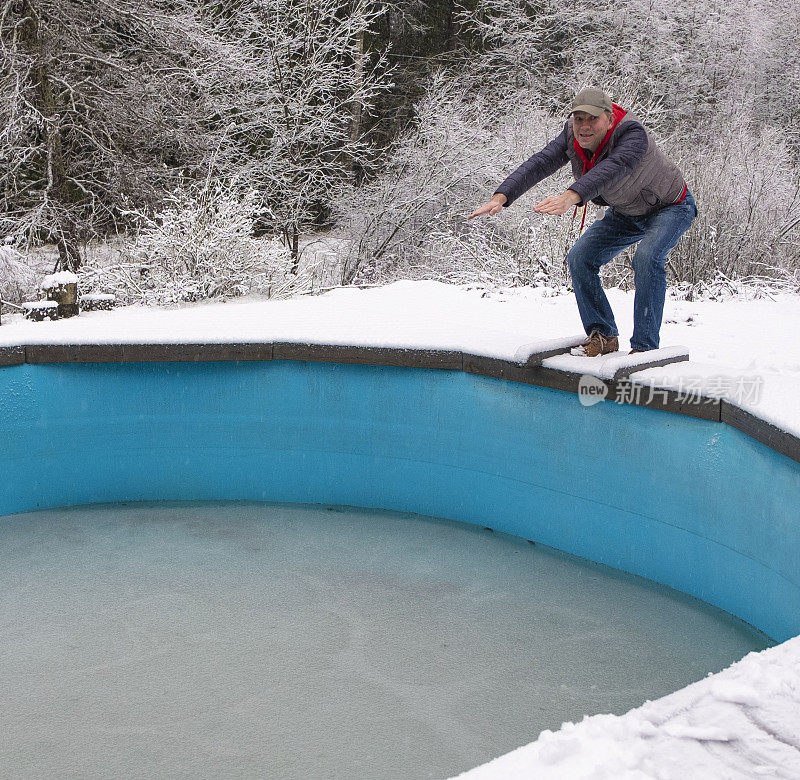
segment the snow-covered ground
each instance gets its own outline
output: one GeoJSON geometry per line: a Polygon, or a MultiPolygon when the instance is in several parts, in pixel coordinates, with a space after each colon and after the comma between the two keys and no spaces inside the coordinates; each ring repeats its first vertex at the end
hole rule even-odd
{"type": "MultiPolygon", "coordinates": [[[[197,304],[175,309],[121,308],[111,313],[97,312],[62,321],[37,323],[22,321],[19,315],[4,315],[0,345],[20,343],[96,343],[164,341],[220,342],[246,340],[277,340],[459,349],[512,359],[519,346],[536,338],[553,338],[582,332],[573,295],[557,295],[549,288],[526,288],[486,291],[481,288],[458,287],[431,281],[403,281],[373,289],[341,288],[322,295],[275,301],[236,300],[223,303],[197,304]]],[[[766,300],[687,301],[667,299],[662,330],[662,345],[682,344],[690,349],[692,360],[749,371],[800,378],[800,296],[785,294],[766,300]]],[[[621,332],[621,349],[626,347],[631,328],[633,293],[612,289],[608,292],[621,332]]]]}
{"type": "MultiPolygon", "coordinates": [[[[454,286],[435,282],[403,282],[370,289],[342,288],[320,295],[276,301],[233,300],[226,303],[197,304],[175,309],[150,309],[134,306],[55,322],[33,323],[22,321],[19,315],[4,315],[0,343],[111,343],[115,341],[222,342],[247,339],[299,341],[461,349],[512,359],[519,345],[535,338],[552,338],[582,332],[573,295],[558,295],[548,287],[495,290],[454,286]]],[[[661,335],[662,345],[681,344],[690,348],[693,360],[746,370],[759,370],[772,374],[791,374],[800,381],[800,296],[783,294],[771,300],[683,301],[667,298],[661,335]]],[[[621,348],[626,348],[632,320],[633,293],[612,289],[607,291],[621,331],[621,348]]]]}
{"type": "MultiPolygon", "coordinates": [[[[63,321],[33,323],[21,319],[21,315],[5,315],[0,330],[0,344],[171,342],[205,343],[283,341],[459,350],[513,360],[522,345],[582,333],[573,295],[557,295],[549,288],[527,288],[490,291],[429,282],[405,281],[374,289],[344,288],[319,296],[276,301],[240,300],[167,309],[129,307],[110,312],[93,312],[63,321]]],[[[636,374],[639,380],[679,388],[698,383],[712,391],[741,379],[748,382],[732,400],[776,425],[800,436],[800,295],[779,294],[768,300],[729,299],[723,302],[667,300],[662,331],[662,346],[680,345],[688,348],[692,362],[636,374]]],[[[632,320],[633,293],[613,289],[608,292],[621,332],[621,349],[627,352],[632,320]]],[[[577,358],[553,358],[548,365],[584,371],[577,358]]],[[[604,359],[594,359],[592,371],[598,370],[604,359]]]]}
{"type": "MultiPolygon", "coordinates": [[[[284,341],[457,350],[513,360],[522,345],[582,332],[573,296],[555,294],[547,288],[484,291],[429,282],[399,282],[379,289],[338,289],[324,295],[281,301],[244,301],[199,305],[170,310],[132,307],[109,312],[92,312],[70,320],[34,323],[7,315],[0,330],[0,344],[172,342],[203,343],[284,341]]],[[[600,715],[540,736],[537,741],[466,775],[470,780],[528,778],[740,778],[765,777],[800,778],[800,644],[800,637],[757,655],[752,655],[726,671],[620,717],[600,715]]],[[[785,294],[768,299],[689,302],[667,299],[661,345],[688,347],[692,361],[641,373],[642,379],[677,386],[692,379],[719,386],[720,380],[757,379],[757,392],[739,400],[744,407],[795,435],[800,435],[800,296],[785,294]]],[[[631,326],[633,294],[611,289],[609,296],[622,332],[621,347],[625,351],[631,326]]],[[[585,358],[553,357],[554,364],[585,358]]]]}
{"type": "Polygon", "coordinates": [[[543,731],[535,742],[459,776],[459,780],[561,780],[584,778],[595,780],[751,780],[762,777],[798,780],[800,771],[800,636],[760,653],[751,653],[728,669],[621,716],[599,715],[588,717],[578,724],[566,724],[557,732],[543,731]]]}

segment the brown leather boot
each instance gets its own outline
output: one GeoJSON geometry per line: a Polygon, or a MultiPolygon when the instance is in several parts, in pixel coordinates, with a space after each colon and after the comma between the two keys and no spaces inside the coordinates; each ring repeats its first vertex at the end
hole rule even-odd
{"type": "Polygon", "coordinates": [[[597,331],[592,331],[587,340],[580,346],[571,351],[573,355],[593,357],[617,351],[619,350],[618,337],[605,337],[597,331]]]}

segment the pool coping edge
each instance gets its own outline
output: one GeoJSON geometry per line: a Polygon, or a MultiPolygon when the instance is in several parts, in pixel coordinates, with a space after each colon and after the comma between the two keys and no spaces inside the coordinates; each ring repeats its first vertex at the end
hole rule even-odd
{"type": "MultiPolygon", "coordinates": [[[[583,374],[542,366],[540,362],[554,352],[530,355],[526,363],[457,350],[398,347],[382,347],[283,341],[271,342],[180,343],[36,344],[0,346],[0,367],[27,364],[161,362],[226,362],[283,360],[362,365],[452,370],[577,394],[583,374]]],[[[730,400],[700,395],[689,400],[675,390],[654,384],[644,393],[624,393],[625,386],[638,371],[675,361],[667,359],[641,363],[617,371],[613,379],[595,378],[606,388],[605,397],[614,399],[621,405],[638,406],[726,424],[800,464],[800,437],[782,429],[730,400]]]]}

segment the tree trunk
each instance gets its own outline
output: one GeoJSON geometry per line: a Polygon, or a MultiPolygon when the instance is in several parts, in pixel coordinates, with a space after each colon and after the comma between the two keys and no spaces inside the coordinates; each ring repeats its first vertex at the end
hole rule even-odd
{"type": "Polygon", "coordinates": [[[52,238],[58,246],[59,256],[56,269],[75,271],[81,264],[77,224],[70,214],[70,196],[57,107],[52,83],[46,63],[46,44],[41,32],[39,14],[32,0],[21,0],[21,13],[23,20],[20,26],[21,42],[34,58],[34,65],[31,71],[32,103],[41,116],[42,133],[46,147],[46,200],[51,218],[49,226],[52,238]]]}
{"type": "Polygon", "coordinates": [[[454,17],[456,12],[455,4],[455,0],[447,0],[446,33],[446,50],[450,52],[454,51],[456,47],[456,34],[454,17]]]}
{"type": "MultiPolygon", "coordinates": [[[[350,138],[351,142],[355,144],[361,136],[362,128],[363,104],[361,99],[359,97],[353,102],[350,138]]],[[[350,169],[353,176],[353,183],[358,186],[361,182],[363,172],[355,159],[350,162],[350,169]]],[[[358,60],[357,77],[359,82],[359,86],[363,88],[365,78],[363,58],[358,60]]],[[[357,50],[360,57],[364,52],[364,31],[360,30],[357,36],[357,50]]]]}
{"type": "Polygon", "coordinates": [[[59,252],[59,258],[57,262],[56,270],[66,270],[74,272],[80,267],[82,260],[78,243],[76,236],[77,231],[68,216],[65,216],[58,226],[59,232],[57,236],[57,244],[59,252]]]}
{"type": "Polygon", "coordinates": [[[292,261],[291,273],[297,275],[299,264],[299,231],[297,225],[292,225],[291,230],[291,241],[290,248],[292,261]]]}

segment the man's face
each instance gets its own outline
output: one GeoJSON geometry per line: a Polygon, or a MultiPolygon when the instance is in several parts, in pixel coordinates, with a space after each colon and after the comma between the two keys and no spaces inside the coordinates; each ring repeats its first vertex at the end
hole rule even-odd
{"type": "Polygon", "coordinates": [[[576,111],[571,115],[574,134],[579,144],[583,149],[594,152],[613,125],[613,117],[605,112],[596,117],[581,111],[576,111]]]}

